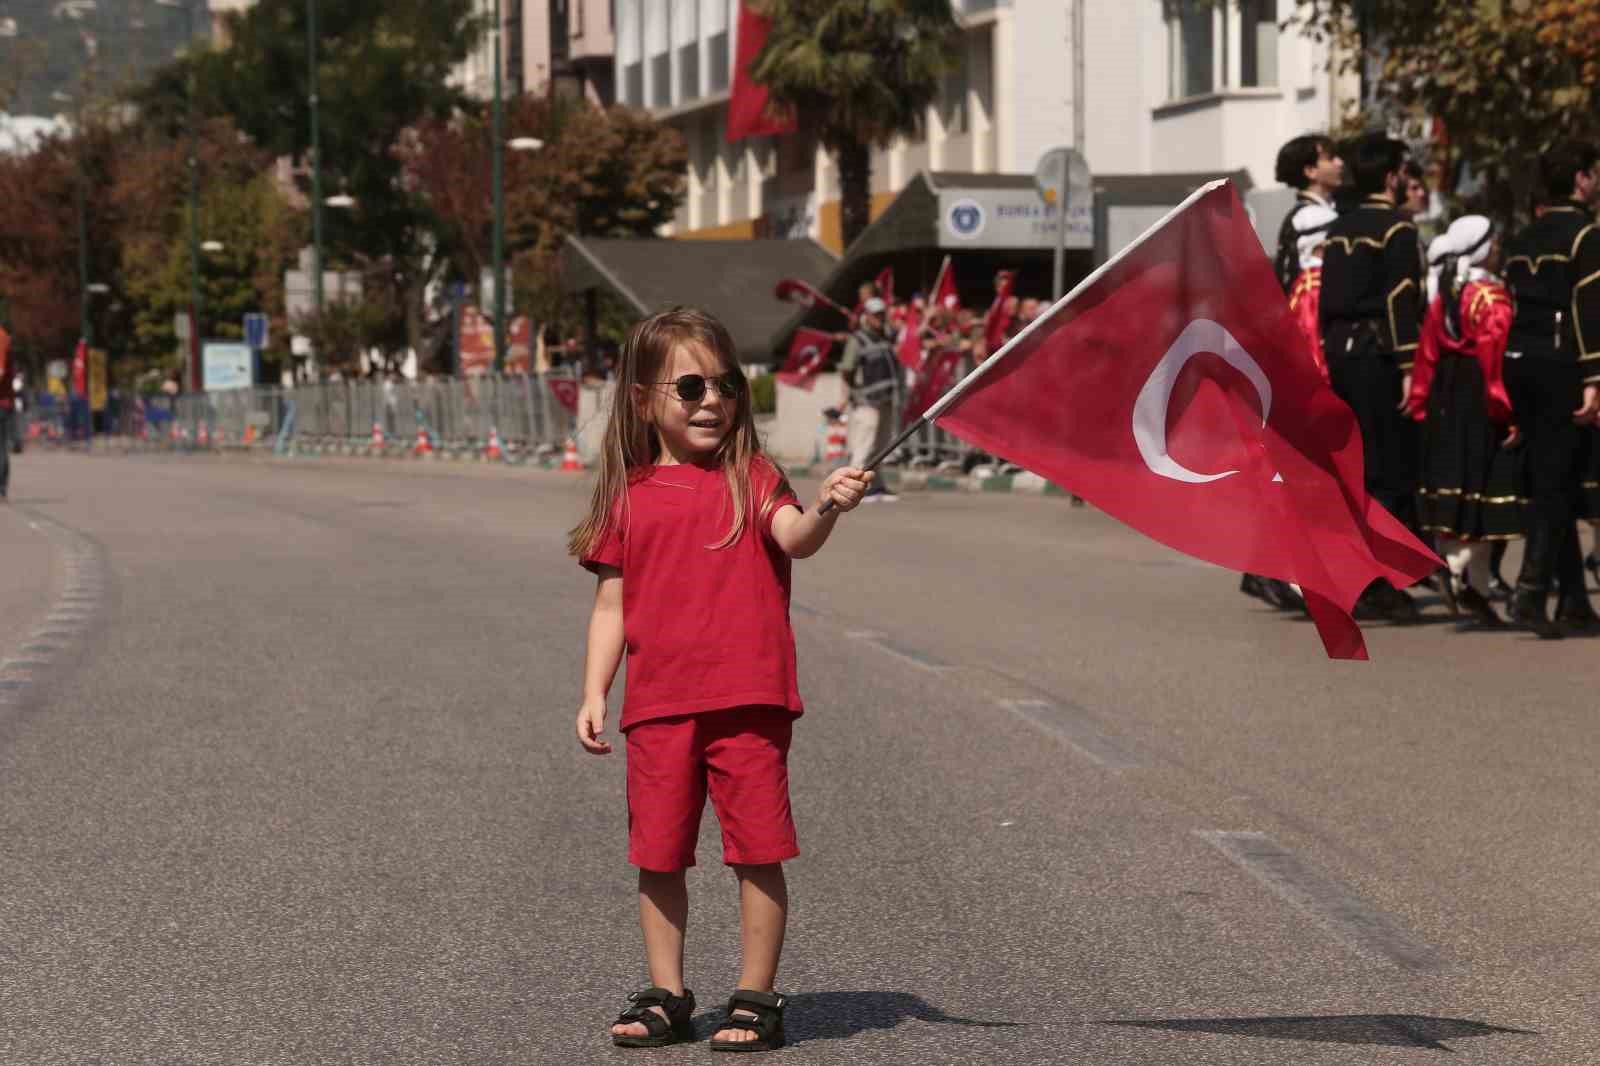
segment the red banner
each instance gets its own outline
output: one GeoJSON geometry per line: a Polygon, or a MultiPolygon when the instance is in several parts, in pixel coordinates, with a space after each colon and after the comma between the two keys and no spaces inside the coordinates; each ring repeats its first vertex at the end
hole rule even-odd
{"type": "Polygon", "coordinates": [[[1300,584],[1329,656],[1365,659],[1365,643],[1349,612],[1375,578],[1410,586],[1443,564],[1365,492],[1361,437],[1354,414],[1322,381],[1234,187],[1218,182],[1129,248],[1072,302],[1037,324],[938,421],[962,438],[1054,481],[1143,533],[1186,554],[1226,567],[1300,584]]]}
{"type": "Polygon", "coordinates": [[[993,354],[1003,346],[1006,332],[1014,316],[1007,305],[1012,293],[1014,282],[1014,274],[1010,271],[1001,271],[998,275],[994,300],[984,318],[983,329],[987,354],[993,354]]]}
{"type": "Polygon", "coordinates": [[[946,350],[931,354],[916,375],[908,396],[902,419],[902,425],[908,424],[918,418],[952,386],[960,369],[963,352],[946,350]]]}
{"type": "Polygon", "coordinates": [[[960,309],[960,300],[954,282],[951,257],[946,255],[936,278],[929,303],[929,307],[949,311],[960,309]]]}
{"type": "Polygon", "coordinates": [[[579,384],[578,379],[553,376],[547,376],[546,381],[551,392],[561,406],[574,416],[578,413],[579,399],[579,384]]]}
{"type": "Polygon", "coordinates": [[[738,15],[735,69],[726,122],[725,135],[727,143],[734,143],[745,137],[793,132],[795,125],[792,117],[778,117],[768,113],[768,88],[756,83],[750,75],[750,66],[763,47],[770,29],[770,20],[752,10],[747,3],[740,2],[738,15]]]}

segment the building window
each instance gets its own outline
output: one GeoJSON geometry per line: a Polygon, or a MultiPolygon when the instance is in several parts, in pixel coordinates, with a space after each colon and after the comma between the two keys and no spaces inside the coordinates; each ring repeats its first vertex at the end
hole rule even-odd
{"type": "Polygon", "coordinates": [[[1278,83],[1278,47],[1280,33],[1276,18],[1276,0],[1240,0],[1240,31],[1241,85],[1247,87],[1275,87],[1278,83]]]}
{"type": "Polygon", "coordinates": [[[958,135],[967,133],[969,128],[968,94],[968,72],[963,59],[945,76],[941,96],[941,121],[947,135],[958,135]]]}
{"type": "Polygon", "coordinates": [[[1176,99],[1216,92],[1214,53],[1215,49],[1215,11],[1186,2],[1171,20],[1169,37],[1172,53],[1172,70],[1170,95],[1176,99]]]}
{"type": "Polygon", "coordinates": [[[678,47],[680,96],[680,101],[689,101],[698,98],[700,94],[699,50],[697,42],[692,42],[678,47]]]}
{"type": "Polygon", "coordinates": [[[729,34],[723,31],[708,38],[707,47],[709,70],[709,91],[715,93],[727,90],[729,85],[730,60],[729,51],[729,34]]]}
{"type": "Polygon", "coordinates": [[[672,104],[671,87],[671,73],[670,54],[662,53],[650,57],[651,73],[651,104],[655,107],[668,107],[672,104]]]}
{"type": "Polygon", "coordinates": [[[624,103],[630,106],[639,107],[644,105],[643,94],[644,90],[642,62],[634,62],[624,65],[624,103]]]}

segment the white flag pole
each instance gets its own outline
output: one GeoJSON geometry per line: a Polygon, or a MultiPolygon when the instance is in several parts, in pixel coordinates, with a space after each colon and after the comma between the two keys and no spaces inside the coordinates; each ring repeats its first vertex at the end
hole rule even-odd
{"type": "MultiPolygon", "coordinates": [[[[1205,195],[1228,184],[1228,179],[1217,179],[1203,185],[1146,230],[1137,238],[1088,275],[1085,279],[1058,300],[1036,319],[950,389],[922,415],[868,461],[865,470],[874,470],[916,432],[940,416],[1026,338],[1052,318],[1113,267],[1137,249],[1205,195]]],[[[829,500],[818,511],[824,515],[834,508],[829,500]]]]}

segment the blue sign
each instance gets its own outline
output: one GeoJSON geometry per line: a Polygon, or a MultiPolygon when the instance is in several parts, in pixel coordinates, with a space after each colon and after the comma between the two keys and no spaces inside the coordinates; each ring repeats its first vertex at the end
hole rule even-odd
{"type": "Polygon", "coordinates": [[[947,214],[948,226],[955,237],[963,239],[974,239],[982,233],[985,223],[985,215],[983,207],[972,198],[963,198],[952,204],[947,214]]]}
{"type": "Polygon", "coordinates": [[[247,346],[257,351],[265,349],[268,343],[268,317],[265,313],[251,312],[244,315],[244,334],[247,346]]]}

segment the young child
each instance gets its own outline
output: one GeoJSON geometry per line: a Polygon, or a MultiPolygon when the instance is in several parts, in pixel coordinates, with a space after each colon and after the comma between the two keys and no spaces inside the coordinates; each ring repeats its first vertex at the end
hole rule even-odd
{"type": "Polygon", "coordinates": [[[629,664],[620,729],[626,742],[630,862],[638,867],[640,919],[651,986],[633,994],[611,1030],[613,1044],[625,1047],[660,1047],[690,1038],[694,996],[683,985],[683,947],[688,905],[684,870],[693,863],[700,818],[708,792],[722,828],[724,861],[733,867],[740,886],[742,974],[710,1046],[714,1050],[769,1050],[783,1045],[783,997],[773,992],[787,917],[787,890],[781,862],[799,855],[788,795],[787,758],[793,719],[802,713],[789,612],[791,559],[809,557],[824,545],[840,513],[858,506],[874,475],[852,467],[836,470],[825,479],[813,510],[804,512],[779,468],[760,451],[749,392],[726,327],[704,312],[679,308],[654,315],[635,326],[623,346],[594,495],[587,517],[571,534],[570,551],[598,577],[576,733],[585,751],[602,756],[613,750],[603,735],[607,695],[625,648],[629,664]]]}
{"type": "Polygon", "coordinates": [[[1446,233],[1436,298],[1428,307],[1407,400],[1407,412],[1424,423],[1421,488],[1417,499],[1421,526],[1438,537],[1439,548],[1460,588],[1453,598],[1478,626],[1497,627],[1504,624],[1490,604],[1490,543],[1521,535],[1521,500],[1515,452],[1516,432],[1502,371],[1513,313],[1511,295],[1496,274],[1501,252],[1489,218],[1471,214],[1454,222],[1446,233]]]}

